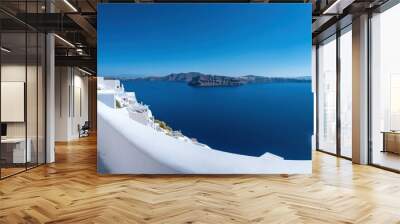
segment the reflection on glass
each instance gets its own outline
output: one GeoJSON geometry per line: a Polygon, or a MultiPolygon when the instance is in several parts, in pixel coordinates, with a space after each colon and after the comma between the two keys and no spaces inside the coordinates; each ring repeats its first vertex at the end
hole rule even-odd
{"type": "MultiPolygon", "coordinates": [[[[45,35],[29,28],[22,23],[17,22],[12,18],[7,15],[0,12],[0,16],[3,21],[9,21],[12,25],[13,30],[6,30],[0,22],[1,46],[1,56],[0,60],[1,72],[1,104],[0,108],[1,114],[2,138],[0,146],[0,179],[11,175],[45,162],[45,61],[45,35]]],[[[16,14],[21,16],[25,13],[45,13],[45,0],[33,1],[0,1],[0,6],[8,8],[16,14]]]]}
{"type": "Polygon", "coordinates": [[[1,51],[1,108],[1,122],[6,130],[2,137],[1,144],[1,171],[2,177],[4,177],[26,170],[26,162],[30,160],[30,145],[26,140],[26,130],[25,109],[26,73],[26,50],[25,45],[26,37],[25,33],[19,33],[1,33],[1,46],[9,51],[1,51]]]}
{"type": "Polygon", "coordinates": [[[318,101],[318,106],[319,116],[318,123],[319,127],[318,140],[318,145],[319,149],[332,153],[336,153],[336,44],[335,35],[328,40],[324,43],[319,46],[318,51],[318,101]]]}
{"type": "Polygon", "coordinates": [[[390,83],[391,87],[390,88],[390,124],[391,128],[390,129],[394,131],[396,130],[400,130],[400,98],[399,100],[400,92],[400,73],[398,74],[391,74],[391,78],[390,83]]]}
{"type": "Polygon", "coordinates": [[[36,32],[29,31],[27,34],[27,83],[27,109],[27,141],[29,145],[31,153],[27,164],[28,168],[33,167],[37,165],[37,151],[38,147],[37,140],[37,133],[38,129],[37,124],[38,120],[37,119],[37,82],[38,70],[37,66],[38,58],[37,53],[38,55],[37,47],[38,37],[36,32]]]}
{"type": "Polygon", "coordinates": [[[400,21],[400,5],[397,5],[380,14],[376,14],[372,19],[372,53],[372,66],[371,82],[372,86],[371,99],[372,108],[371,115],[372,124],[371,128],[372,138],[372,162],[378,165],[398,170],[400,170],[400,107],[399,103],[400,95],[400,66],[398,54],[400,51],[400,34],[398,31],[398,21],[400,21]]]}
{"type": "Polygon", "coordinates": [[[347,28],[349,29],[344,30],[340,38],[340,70],[341,68],[340,77],[340,103],[341,139],[341,155],[347,157],[352,158],[352,36],[351,27],[347,28]]]}
{"type": "Polygon", "coordinates": [[[45,163],[45,56],[46,58],[45,49],[45,35],[39,32],[38,37],[38,75],[37,79],[38,85],[37,87],[38,91],[38,106],[37,104],[38,110],[38,134],[37,138],[38,154],[37,160],[39,165],[45,163]]]}

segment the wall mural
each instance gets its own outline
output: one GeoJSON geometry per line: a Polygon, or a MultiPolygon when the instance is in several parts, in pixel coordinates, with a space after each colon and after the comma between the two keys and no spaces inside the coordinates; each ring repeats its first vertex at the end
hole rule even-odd
{"type": "Polygon", "coordinates": [[[235,3],[205,4],[187,3],[183,4],[99,4],[98,11],[98,172],[102,174],[244,174],[311,173],[311,140],[313,129],[313,98],[311,82],[311,4],[257,4],[235,3]]]}

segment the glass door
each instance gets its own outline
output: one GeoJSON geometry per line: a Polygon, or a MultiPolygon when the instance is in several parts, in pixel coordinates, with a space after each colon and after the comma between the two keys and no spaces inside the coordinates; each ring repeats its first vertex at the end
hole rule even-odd
{"type": "Polygon", "coordinates": [[[351,25],[341,31],[340,42],[340,80],[340,92],[339,90],[340,98],[340,155],[344,157],[351,158],[352,156],[352,29],[351,25]]]}
{"type": "Polygon", "coordinates": [[[318,67],[318,149],[324,151],[331,153],[336,154],[336,134],[337,130],[336,119],[336,88],[337,77],[336,64],[336,34],[319,45],[317,55],[318,53],[318,61],[317,59],[318,67]]]}
{"type": "Polygon", "coordinates": [[[371,20],[371,33],[372,37],[371,50],[372,67],[370,83],[371,90],[370,107],[370,121],[371,119],[370,134],[371,141],[370,158],[372,164],[394,170],[400,171],[400,65],[399,61],[400,43],[400,35],[398,23],[400,20],[400,4],[398,4],[381,13],[374,14],[371,20]]]}

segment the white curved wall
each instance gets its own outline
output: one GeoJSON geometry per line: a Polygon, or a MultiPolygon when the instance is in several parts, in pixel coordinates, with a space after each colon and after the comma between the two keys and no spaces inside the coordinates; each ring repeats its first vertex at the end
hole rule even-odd
{"type": "Polygon", "coordinates": [[[129,119],[128,115],[123,110],[113,109],[98,101],[98,171],[102,173],[125,174],[169,174],[173,173],[208,174],[245,174],[286,173],[290,174],[295,173],[311,173],[311,160],[286,160],[271,154],[267,153],[260,157],[255,157],[229,153],[200,146],[192,143],[179,140],[129,119]]]}

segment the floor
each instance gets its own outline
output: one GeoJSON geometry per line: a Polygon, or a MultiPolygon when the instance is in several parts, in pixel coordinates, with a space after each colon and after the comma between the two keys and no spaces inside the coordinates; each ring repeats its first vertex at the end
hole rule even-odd
{"type": "Polygon", "coordinates": [[[369,166],[352,165],[350,161],[338,158],[319,152],[314,152],[313,175],[236,175],[210,176],[206,175],[168,176],[133,176],[127,175],[99,176],[96,172],[96,138],[90,137],[80,141],[57,144],[56,151],[56,163],[40,167],[0,181],[0,223],[212,223],[386,223],[400,223],[400,175],[369,166]]]}
{"type": "Polygon", "coordinates": [[[400,155],[398,154],[393,153],[389,152],[381,152],[380,150],[376,150],[373,154],[373,163],[379,165],[386,167],[388,167],[396,170],[400,170],[400,155]]]}
{"type": "Polygon", "coordinates": [[[2,178],[5,177],[21,172],[25,171],[27,169],[23,168],[1,168],[1,176],[2,178]]]}
{"type": "Polygon", "coordinates": [[[19,167],[13,167],[1,168],[1,178],[5,178],[9,176],[14,175],[21,172],[25,171],[26,169],[30,169],[35,167],[36,166],[38,165],[34,164],[28,164],[27,168],[25,168],[25,165],[19,165],[19,167]]]}

